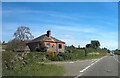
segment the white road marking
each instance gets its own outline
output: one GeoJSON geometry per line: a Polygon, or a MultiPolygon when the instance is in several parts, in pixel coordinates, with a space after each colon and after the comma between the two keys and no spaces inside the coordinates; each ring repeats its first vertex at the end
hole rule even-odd
{"type": "Polygon", "coordinates": [[[86,67],[82,70],[79,72],[83,72],[93,65],[101,59],[98,59],[98,60],[86,67]]]}
{"type": "Polygon", "coordinates": [[[92,63],[96,61],[96,59],[90,62],[91,63],[92,63]]]}
{"type": "Polygon", "coordinates": [[[74,78],[78,78],[78,77],[83,75],[80,73],[82,73],[92,66],[93,65],[105,57],[107,56],[105,56],[101,58],[97,60],[96,59],[94,63],[92,60],[93,63],[86,67],[82,70],[81,70],[79,75],[76,77],[74,78]]]}
{"type": "Polygon", "coordinates": [[[113,56],[114,59],[119,63],[120,63],[117,59],[113,56]]]}

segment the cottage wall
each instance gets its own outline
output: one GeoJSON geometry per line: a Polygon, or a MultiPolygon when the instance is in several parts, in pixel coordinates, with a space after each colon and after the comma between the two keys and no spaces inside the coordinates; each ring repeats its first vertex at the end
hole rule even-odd
{"type": "Polygon", "coordinates": [[[64,52],[65,48],[65,44],[63,43],[57,43],[57,52],[64,52]],[[62,48],[59,48],[59,45],[62,45],[62,48]]]}
{"type": "Polygon", "coordinates": [[[48,43],[49,45],[50,43],[50,45],[47,50],[47,52],[53,51],[54,52],[64,52],[65,48],[65,44],[63,43],[58,43],[48,42],[44,42],[46,47],[48,43]],[[62,47],[60,50],[59,45],[59,44],[63,46],[62,47]]]}
{"type": "MultiPolygon", "coordinates": [[[[65,44],[64,43],[60,43],[50,42],[44,42],[45,46],[48,47],[47,52],[52,52],[50,51],[57,52],[64,52],[65,48],[65,44]],[[59,45],[62,45],[62,48],[59,48],[59,45]],[[49,48],[47,44],[51,44],[49,46],[49,48]]],[[[28,45],[31,51],[36,51],[36,48],[40,47],[39,46],[39,42],[35,42],[37,43],[29,43],[28,45]]]]}
{"type": "Polygon", "coordinates": [[[46,47],[48,47],[47,52],[54,51],[52,52],[56,52],[56,43],[46,42],[44,42],[46,47]],[[50,44],[49,48],[48,46],[47,43],[48,44],[50,44]]]}

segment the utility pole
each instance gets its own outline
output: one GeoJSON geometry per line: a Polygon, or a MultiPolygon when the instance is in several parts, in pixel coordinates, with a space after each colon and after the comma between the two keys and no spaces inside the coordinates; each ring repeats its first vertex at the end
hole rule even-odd
{"type": "Polygon", "coordinates": [[[85,56],[87,56],[88,52],[86,48],[85,49],[85,56]]]}

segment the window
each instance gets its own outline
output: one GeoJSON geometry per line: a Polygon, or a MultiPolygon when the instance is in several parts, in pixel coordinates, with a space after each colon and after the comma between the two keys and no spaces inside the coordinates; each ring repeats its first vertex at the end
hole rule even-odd
{"type": "Polygon", "coordinates": [[[47,47],[50,47],[50,43],[47,43],[47,47]]]}
{"type": "Polygon", "coordinates": [[[52,47],[53,49],[55,45],[53,43],[52,47]]]}
{"type": "Polygon", "coordinates": [[[60,45],[59,43],[59,49],[63,48],[62,47],[61,43],[60,45]]]}

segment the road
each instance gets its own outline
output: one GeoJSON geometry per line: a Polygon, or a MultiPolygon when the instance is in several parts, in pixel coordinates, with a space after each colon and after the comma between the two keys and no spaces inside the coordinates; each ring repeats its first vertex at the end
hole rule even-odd
{"type": "Polygon", "coordinates": [[[83,76],[118,76],[118,56],[114,55],[116,56],[106,56],[99,59],[95,59],[89,60],[80,61],[70,62],[58,64],[61,65],[65,66],[65,67],[67,71],[67,73],[63,76],[74,76],[78,77],[83,76]]]}

